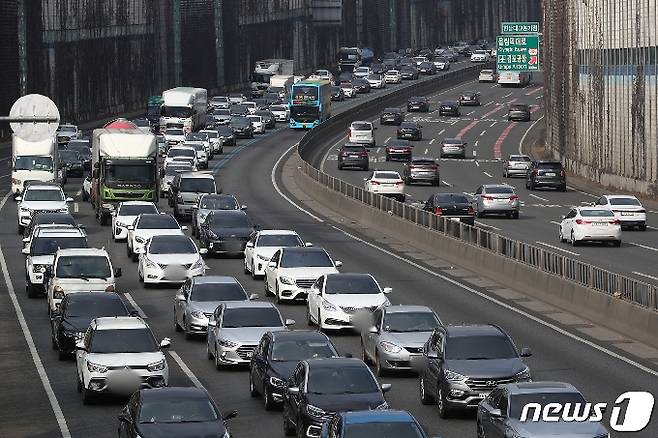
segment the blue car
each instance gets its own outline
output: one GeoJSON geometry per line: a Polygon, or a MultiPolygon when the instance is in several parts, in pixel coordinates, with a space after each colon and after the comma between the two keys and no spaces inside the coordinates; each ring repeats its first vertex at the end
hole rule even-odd
{"type": "Polygon", "coordinates": [[[370,410],[366,411],[340,412],[322,426],[321,438],[362,438],[366,437],[387,438],[429,438],[412,415],[405,411],[391,410],[370,410]]]}

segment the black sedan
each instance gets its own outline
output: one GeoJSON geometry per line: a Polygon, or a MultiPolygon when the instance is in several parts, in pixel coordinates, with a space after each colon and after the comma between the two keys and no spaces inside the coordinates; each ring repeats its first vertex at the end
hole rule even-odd
{"type": "Polygon", "coordinates": [[[388,405],[383,394],[392,388],[390,384],[379,385],[372,372],[362,360],[348,358],[305,359],[299,363],[288,382],[283,401],[283,428],[286,436],[319,436],[324,422],[329,420],[335,412],[362,410],[387,409],[388,405]]]}
{"type": "Polygon", "coordinates": [[[403,65],[400,69],[401,76],[403,80],[414,80],[418,79],[419,75],[418,71],[415,66],[416,65],[403,65]]]}
{"type": "Polygon", "coordinates": [[[61,150],[59,153],[62,166],[66,168],[67,176],[73,176],[82,177],[84,173],[84,168],[83,161],[78,152],[74,150],[61,150]]]}
{"type": "Polygon", "coordinates": [[[407,105],[407,112],[429,112],[430,106],[429,102],[427,98],[423,96],[415,96],[408,99],[407,105]]]}
{"type": "Polygon", "coordinates": [[[461,115],[460,109],[460,105],[458,101],[445,101],[440,103],[439,110],[439,115],[442,116],[446,115],[447,116],[457,116],[457,117],[461,115]]]}
{"type": "Polygon", "coordinates": [[[222,140],[222,144],[225,146],[236,146],[236,138],[233,129],[229,126],[216,126],[215,130],[218,132],[219,136],[222,140]]]}
{"type": "Polygon", "coordinates": [[[258,227],[254,225],[245,212],[240,210],[215,210],[210,212],[199,228],[199,239],[203,247],[207,248],[209,253],[214,254],[242,254],[247,242],[252,234],[258,227]]]}
{"type": "Polygon", "coordinates": [[[380,124],[383,125],[391,124],[394,125],[400,125],[404,119],[404,116],[400,108],[385,108],[382,113],[380,117],[380,124]]]}
{"type": "Polygon", "coordinates": [[[269,332],[264,335],[255,351],[250,364],[249,385],[250,395],[255,396],[262,395],[264,402],[265,409],[270,410],[282,404],[286,383],[290,378],[297,364],[302,360],[313,358],[325,358],[338,357],[339,355],[334,345],[326,335],[317,331],[296,331],[285,331],[269,332]]]}
{"type": "Polygon", "coordinates": [[[371,89],[371,87],[367,79],[361,78],[355,78],[352,80],[352,84],[355,89],[357,93],[362,94],[369,93],[371,89]]]}
{"type": "Polygon", "coordinates": [[[332,86],[331,89],[331,100],[334,101],[343,101],[345,100],[345,96],[343,91],[341,87],[339,86],[332,86]]]}
{"type": "Polygon", "coordinates": [[[92,154],[89,141],[85,140],[71,140],[67,146],[67,150],[72,151],[77,151],[82,161],[84,170],[90,170],[91,168],[92,154]]]}
{"type": "Polygon", "coordinates": [[[205,389],[193,387],[166,387],[168,388],[143,389],[136,392],[132,395],[127,405],[118,416],[119,423],[118,432],[119,438],[129,438],[140,437],[144,438],[161,437],[193,437],[222,438],[231,436],[227,429],[226,421],[237,416],[237,411],[232,411],[223,416],[215,403],[205,389]]]}
{"type": "Polygon", "coordinates": [[[261,117],[266,129],[272,129],[276,127],[276,122],[274,116],[271,111],[270,111],[266,109],[256,110],[255,115],[261,116],[261,117]]]}
{"type": "Polygon", "coordinates": [[[440,216],[456,219],[470,225],[474,225],[475,213],[470,201],[464,194],[458,193],[437,193],[430,196],[426,202],[424,207],[424,211],[428,211],[440,216]]]}
{"type": "Polygon", "coordinates": [[[480,93],[476,91],[466,91],[460,95],[459,100],[460,105],[465,106],[480,106],[481,104],[480,97],[480,93]]]}
{"type": "Polygon", "coordinates": [[[72,356],[75,351],[75,345],[78,340],[82,339],[91,321],[96,318],[101,317],[127,316],[131,315],[119,295],[112,292],[107,293],[89,292],[78,292],[71,294],[66,294],[62,300],[59,312],[52,314],[51,319],[51,335],[53,348],[57,350],[60,361],[72,356]]]}
{"type": "Polygon", "coordinates": [[[231,116],[231,120],[229,125],[232,129],[235,137],[242,138],[254,138],[254,129],[252,124],[250,120],[246,117],[231,116]]]}
{"type": "Polygon", "coordinates": [[[432,75],[436,74],[436,68],[434,64],[434,63],[427,61],[421,63],[418,67],[418,69],[421,74],[428,75],[432,75]]]}
{"type": "Polygon", "coordinates": [[[422,126],[418,122],[412,121],[406,121],[402,122],[397,130],[397,139],[415,140],[422,141],[422,126]]]}

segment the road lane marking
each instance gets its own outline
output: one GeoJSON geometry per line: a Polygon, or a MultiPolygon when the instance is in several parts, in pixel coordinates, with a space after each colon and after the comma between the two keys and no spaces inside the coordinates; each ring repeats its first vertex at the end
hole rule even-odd
{"type": "Polygon", "coordinates": [[[480,165],[478,161],[476,159],[475,163],[477,167],[480,167],[480,165]]]}
{"type": "Polygon", "coordinates": [[[539,196],[531,193],[530,192],[529,196],[546,202],[550,202],[550,200],[539,196]]]}
{"type": "Polygon", "coordinates": [[[492,225],[487,224],[479,221],[474,221],[475,225],[477,225],[481,227],[486,228],[492,229],[497,231],[501,231],[501,229],[492,225]]]}
{"type": "Polygon", "coordinates": [[[635,271],[631,272],[636,275],[651,279],[657,281],[658,281],[658,277],[657,277],[639,272],[635,271]]]}
{"type": "Polygon", "coordinates": [[[543,95],[540,95],[536,97],[535,100],[539,100],[543,98],[543,95]]]}
{"type": "Polygon", "coordinates": [[[378,147],[376,150],[376,154],[380,154],[381,150],[381,147],[378,147]]]}
{"type": "Polygon", "coordinates": [[[510,97],[512,94],[511,92],[507,94],[501,97],[505,98],[510,97]]]}
{"type": "Polygon", "coordinates": [[[480,133],[480,137],[484,136],[486,132],[486,130],[484,130],[480,133]]]}
{"type": "Polygon", "coordinates": [[[477,121],[473,121],[459,132],[456,136],[456,138],[461,138],[469,131],[478,124],[479,121],[475,120],[477,121]]]}
{"type": "Polygon", "coordinates": [[[385,143],[388,143],[391,139],[391,137],[388,137],[385,141],[385,143]]]}
{"type": "Polygon", "coordinates": [[[74,203],[73,208],[74,206],[73,210],[74,208],[74,213],[78,213],[79,211],[79,205],[76,201],[76,203],[74,203]]]}
{"type": "MultiPolygon", "coordinates": [[[[59,427],[62,438],[71,438],[71,434],[68,427],[65,417],[53,389],[39,354],[20,305],[18,301],[1,245],[0,246],[0,265],[5,281],[6,287],[22,332],[43,387],[45,391],[59,427]]],[[[12,192],[10,190],[0,202],[0,211],[1,211],[12,192]]]]}
{"type": "Polygon", "coordinates": [[[542,88],[544,87],[540,86],[524,94],[527,96],[530,96],[537,93],[538,92],[544,89],[542,88]]]}
{"type": "Polygon", "coordinates": [[[305,209],[300,206],[282,192],[278,185],[276,181],[276,170],[283,159],[286,156],[295,148],[298,147],[299,143],[296,143],[286,150],[279,158],[276,162],[272,169],[271,175],[271,181],[275,190],[283,198],[290,204],[300,211],[306,214],[318,222],[322,223],[326,222],[323,219],[317,216],[305,209]]]}
{"type": "Polygon", "coordinates": [[[474,144],[474,147],[477,147],[479,143],[479,140],[476,140],[474,144]]]}
{"type": "Polygon", "coordinates": [[[554,221],[548,221],[552,224],[554,224],[560,226],[561,224],[560,222],[554,221]]]}
{"type": "Polygon", "coordinates": [[[428,147],[427,149],[426,147],[424,154],[427,155],[429,151],[428,147]]]}
{"type": "Polygon", "coordinates": [[[535,126],[540,121],[544,118],[544,115],[543,115],[535,121],[529,126],[519,142],[519,144],[518,153],[522,155],[523,153],[523,142],[524,144],[526,138],[529,133],[535,126]]]}
{"type": "Polygon", "coordinates": [[[145,319],[149,318],[148,317],[131,295],[131,294],[127,292],[123,294],[124,296],[134,309],[138,312],[139,316],[145,319]]]}
{"type": "Polygon", "coordinates": [[[472,111],[468,113],[467,112],[467,116],[473,115],[472,114],[476,111],[472,111]]]}
{"type": "Polygon", "coordinates": [[[505,129],[501,134],[497,140],[494,145],[494,158],[500,159],[502,155],[502,145],[503,143],[509,135],[512,130],[518,123],[516,122],[511,122],[505,129]]]}
{"type": "Polygon", "coordinates": [[[490,127],[489,125],[490,128],[494,127],[497,123],[495,120],[493,123],[491,123],[490,127]]]}
{"type": "Polygon", "coordinates": [[[637,243],[631,242],[626,242],[630,245],[634,246],[648,250],[658,252],[658,248],[653,247],[637,243]]]}
{"type": "Polygon", "coordinates": [[[546,243],[540,241],[536,241],[535,243],[550,248],[567,253],[568,254],[576,256],[580,256],[580,254],[572,251],[567,250],[557,246],[546,243]]]}
{"type": "Polygon", "coordinates": [[[205,389],[201,382],[191,370],[184,362],[180,356],[175,352],[175,351],[171,350],[167,352],[174,360],[185,374],[195,386],[200,389],[205,389]]]}
{"type": "Polygon", "coordinates": [[[494,176],[489,173],[485,171],[483,171],[484,174],[490,178],[494,178],[492,177],[494,176]]]}
{"type": "Polygon", "coordinates": [[[445,129],[442,129],[439,133],[438,131],[438,135],[440,135],[444,133],[445,131],[445,129]]]}
{"type": "Polygon", "coordinates": [[[0,179],[6,178],[10,176],[11,176],[11,174],[5,174],[7,175],[2,175],[1,174],[0,179]]]}
{"type": "Polygon", "coordinates": [[[329,147],[320,164],[320,170],[324,172],[325,161],[326,162],[328,158],[328,157],[332,150],[334,150],[336,146],[337,146],[344,141],[342,140],[348,137],[347,135],[343,135],[333,144],[329,147]]]}
{"type": "Polygon", "coordinates": [[[435,141],[435,140],[433,137],[429,142],[430,145],[434,143],[435,141]]]}
{"type": "Polygon", "coordinates": [[[651,226],[647,225],[646,228],[653,230],[658,230],[658,228],[651,226]]]}
{"type": "Polygon", "coordinates": [[[446,181],[444,180],[440,181],[446,186],[448,187],[452,187],[452,185],[446,181]]]}

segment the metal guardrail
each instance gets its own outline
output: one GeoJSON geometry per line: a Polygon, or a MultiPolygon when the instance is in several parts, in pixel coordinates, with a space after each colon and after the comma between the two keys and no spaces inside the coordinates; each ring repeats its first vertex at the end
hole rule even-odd
{"type": "Polygon", "coordinates": [[[563,255],[474,226],[439,216],[435,214],[381,195],[367,192],[362,187],[358,187],[325,173],[314,167],[313,162],[317,163],[323,149],[317,146],[324,146],[326,142],[336,130],[359,117],[372,116],[373,112],[384,106],[416,94],[426,94],[437,90],[437,86],[444,87],[463,81],[474,75],[475,69],[469,68],[453,72],[435,81],[430,81],[375,99],[336,116],[306,134],[299,143],[297,151],[301,159],[301,171],[322,185],[347,197],[363,203],[371,207],[427,228],[429,232],[437,232],[444,235],[533,267],[543,272],[557,276],[584,286],[637,304],[658,311],[658,287],[563,255]]]}

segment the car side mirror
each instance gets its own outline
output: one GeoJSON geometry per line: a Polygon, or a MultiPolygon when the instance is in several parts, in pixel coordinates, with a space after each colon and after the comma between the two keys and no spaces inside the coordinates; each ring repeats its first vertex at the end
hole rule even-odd
{"type": "Polygon", "coordinates": [[[17,202],[21,202],[22,200],[22,196],[17,196],[13,199],[17,202]]]}
{"type": "Polygon", "coordinates": [[[159,346],[161,350],[162,349],[166,349],[170,347],[171,345],[171,343],[170,338],[166,337],[160,342],[159,346]]]}
{"type": "Polygon", "coordinates": [[[66,200],[67,204],[68,203],[74,202],[74,199],[70,197],[67,197],[66,200]]]}
{"type": "Polygon", "coordinates": [[[293,395],[297,395],[300,393],[300,389],[297,387],[288,387],[287,390],[288,394],[293,395]]]}
{"type": "Polygon", "coordinates": [[[368,330],[368,332],[374,334],[378,334],[379,332],[379,328],[378,330],[377,326],[371,326],[368,330]]]}
{"type": "Polygon", "coordinates": [[[294,324],[296,323],[294,319],[286,319],[285,321],[285,325],[288,326],[296,325],[294,324]]]}
{"type": "Polygon", "coordinates": [[[76,342],[75,347],[76,350],[81,351],[87,352],[88,351],[84,344],[84,340],[80,340],[76,342]]]}
{"type": "Polygon", "coordinates": [[[271,262],[273,261],[269,262],[268,262],[267,266],[270,268],[276,268],[277,266],[276,262],[271,262]]]}
{"type": "Polygon", "coordinates": [[[127,225],[126,229],[131,231],[134,230],[134,225],[127,225]]]}
{"type": "Polygon", "coordinates": [[[23,248],[21,251],[23,255],[29,255],[30,253],[30,249],[28,248],[23,248]]]}
{"type": "Polygon", "coordinates": [[[249,295],[249,300],[257,300],[259,298],[259,294],[253,293],[249,295]]]}
{"type": "Polygon", "coordinates": [[[336,262],[335,260],[335,266],[337,267],[341,267],[343,265],[342,261],[337,260],[336,262]]]}
{"type": "Polygon", "coordinates": [[[249,248],[253,248],[254,246],[254,242],[250,241],[246,243],[246,247],[249,248]]]}
{"type": "Polygon", "coordinates": [[[523,347],[521,350],[520,355],[522,357],[528,357],[532,356],[532,354],[531,349],[527,347],[523,347]]]}
{"type": "Polygon", "coordinates": [[[387,393],[388,392],[392,389],[392,385],[391,384],[383,383],[385,384],[381,384],[381,389],[383,393],[387,393]]]}
{"type": "Polygon", "coordinates": [[[182,226],[181,225],[181,229],[182,231],[186,231],[190,228],[186,225],[182,226]]]}
{"type": "Polygon", "coordinates": [[[311,242],[307,242],[303,245],[308,248],[309,248],[313,246],[313,243],[311,242]]]}
{"type": "Polygon", "coordinates": [[[390,287],[386,287],[383,289],[383,293],[385,294],[389,294],[394,290],[390,287]]]}
{"type": "Polygon", "coordinates": [[[176,300],[181,301],[187,301],[187,300],[186,296],[182,293],[178,293],[176,296],[176,300]]]}
{"type": "Polygon", "coordinates": [[[247,206],[245,205],[241,205],[240,209],[243,210],[247,210],[247,206]]]}
{"type": "Polygon", "coordinates": [[[491,409],[489,412],[490,416],[493,418],[502,418],[503,416],[503,415],[500,409],[491,409]]]}
{"type": "Polygon", "coordinates": [[[203,255],[207,255],[208,253],[208,249],[206,248],[200,248],[199,250],[199,254],[203,256],[203,255]]]}
{"type": "Polygon", "coordinates": [[[566,219],[566,216],[565,215],[561,215],[560,217],[562,220],[566,219]]]}
{"type": "Polygon", "coordinates": [[[238,416],[238,412],[237,410],[233,410],[228,413],[222,416],[222,420],[225,421],[231,420],[232,419],[238,416]]]}

